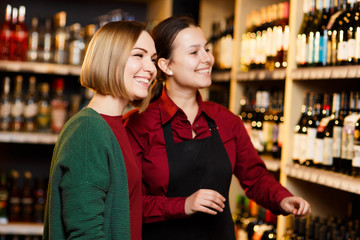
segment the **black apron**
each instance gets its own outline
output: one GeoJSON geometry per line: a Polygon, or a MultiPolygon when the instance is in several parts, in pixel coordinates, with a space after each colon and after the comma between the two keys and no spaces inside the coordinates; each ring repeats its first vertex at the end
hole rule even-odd
{"type": "Polygon", "coordinates": [[[232,173],[232,169],[230,161],[225,148],[220,138],[215,122],[211,118],[206,118],[211,132],[211,136],[203,139],[185,141],[175,144],[172,132],[170,121],[164,125],[163,129],[169,166],[169,183],[166,197],[187,197],[200,189],[211,189],[217,191],[226,198],[225,207],[223,212],[218,212],[216,216],[199,212],[187,218],[181,219],[176,219],[153,223],[143,224],[143,240],[235,240],[234,226],[229,207],[228,196],[232,173]]]}

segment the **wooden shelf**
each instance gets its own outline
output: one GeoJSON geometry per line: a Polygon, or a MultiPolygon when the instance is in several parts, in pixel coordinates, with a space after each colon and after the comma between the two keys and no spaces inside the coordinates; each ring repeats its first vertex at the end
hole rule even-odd
{"type": "Polygon", "coordinates": [[[215,82],[230,82],[231,75],[230,74],[230,70],[214,70],[211,74],[212,81],[215,82]]]}
{"type": "Polygon", "coordinates": [[[360,194],[360,179],[356,179],[356,178],[339,173],[328,171],[322,169],[318,169],[310,167],[303,166],[296,164],[290,164],[285,167],[285,173],[290,177],[314,183],[332,188],[341,190],[357,194],[360,194]]]}
{"type": "Polygon", "coordinates": [[[280,161],[279,159],[275,159],[271,156],[268,156],[264,155],[266,156],[261,156],[261,157],[264,162],[266,166],[267,170],[274,172],[276,172],[280,170],[280,161]]]}
{"type": "Polygon", "coordinates": [[[0,132],[0,142],[15,143],[19,143],[40,144],[55,144],[57,140],[58,136],[58,134],[52,133],[37,133],[17,132],[0,132]]]}
{"type": "Polygon", "coordinates": [[[16,223],[0,224],[0,234],[9,235],[15,235],[13,234],[20,235],[27,235],[38,236],[42,236],[43,232],[43,224],[41,223],[31,223],[20,222],[16,223]]]}
{"type": "Polygon", "coordinates": [[[294,69],[291,73],[291,78],[295,80],[325,80],[334,79],[359,78],[360,76],[360,66],[336,66],[332,67],[314,67],[302,68],[294,69]]]}
{"type": "Polygon", "coordinates": [[[81,71],[81,66],[67,65],[58,64],[50,63],[45,63],[27,62],[5,61],[0,61],[0,70],[4,71],[13,72],[25,72],[45,74],[68,75],[70,75],[79,76],[81,71]]]}
{"type": "Polygon", "coordinates": [[[266,70],[252,70],[248,72],[238,72],[236,76],[237,81],[241,81],[268,80],[285,80],[286,74],[286,70],[284,69],[280,69],[272,71],[266,70]]]}

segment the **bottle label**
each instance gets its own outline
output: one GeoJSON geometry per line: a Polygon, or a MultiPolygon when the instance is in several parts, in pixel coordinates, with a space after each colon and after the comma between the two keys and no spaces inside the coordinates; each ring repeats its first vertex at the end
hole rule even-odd
{"type": "Polygon", "coordinates": [[[355,145],[354,148],[354,157],[352,162],[352,166],[355,167],[360,167],[360,145],[355,145]]]}
{"type": "Polygon", "coordinates": [[[7,103],[5,103],[1,105],[0,106],[0,117],[3,117],[1,118],[5,117],[10,116],[11,112],[11,105],[8,101],[7,103]]]}
{"type": "Polygon", "coordinates": [[[358,26],[356,27],[355,38],[355,57],[356,59],[360,59],[360,26],[358,26]]]}
{"type": "Polygon", "coordinates": [[[300,144],[299,149],[300,147],[300,153],[299,160],[300,164],[305,163],[307,156],[308,156],[307,151],[308,151],[307,146],[308,148],[307,141],[307,134],[300,134],[300,144]]]}
{"type": "Polygon", "coordinates": [[[342,134],[342,127],[336,126],[334,126],[333,129],[333,145],[332,150],[333,158],[340,158],[341,156],[341,152],[342,134]]]}
{"type": "Polygon", "coordinates": [[[24,108],[24,102],[20,101],[15,101],[11,106],[11,116],[15,117],[19,117],[23,114],[24,108]]]}
{"type": "Polygon", "coordinates": [[[293,159],[298,160],[299,160],[300,154],[300,148],[299,145],[300,147],[301,136],[299,136],[303,134],[296,133],[294,134],[293,143],[293,159]]]}
{"type": "Polygon", "coordinates": [[[315,63],[319,63],[320,61],[320,56],[322,56],[322,52],[320,52],[320,45],[321,47],[320,41],[321,39],[320,32],[317,31],[315,34],[314,45],[314,61],[315,63]]]}
{"type": "Polygon", "coordinates": [[[314,37],[314,32],[310,32],[309,35],[308,41],[307,45],[308,53],[307,63],[310,64],[314,63],[314,41],[315,35],[314,37]]]}
{"type": "Polygon", "coordinates": [[[356,114],[352,114],[352,115],[347,116],[344,121],[344,125],[342,133],[342,143],[341,158],[350,160],[353,158],[354,152],[354,140],[355,124],[359,118],[360,115],[356,114]]]}
{"type": "Polygon", "coordinates": [[[340,61],[346,61],[348,58],[348,41],[344,41],[344,31],[340,29],[339,34],[338,51],[337,55],[337,59],[340,61]]]}
{"type": "Polygon", "coordinates": [[[355,56],[355,47],[356,43],[355,39],[351,38],[353,39],[349,39],[348,42],[348,51],[347,55],[349,59],[350,57],[352,60],[355,56]]]}
{"type": "Polygon", "coordinates": [[[61,128],[62,128],[66,121],[67,113],[67,103],[63,101],[56,100],[52,100],[51,105],[52,105],[51,118],[51,126],[52,130],[56,132],[60,132],[61,128]]]}
{"type": "Polygon", "coordinates": [[[313,160],[314,156],[315,146],[315,142],[316,138],[317,130],[316,128],[308,128],[307,137],[307,151],[306,149],[307,155],[307,159],[309,160],[313,160]]]}
{"type": "Polygon", "coordinates": [[[319,47],[320,55],[320,61],[324,67],[327,63],[327,56],[328,40],[328,31],[324,29],[323,36],[320,37],[320,49],[319,47]]]}
{"type": "Polygon", "coordinates": [[[266,150],[269,151],[271,151],[273,136],[274,123],[270,121],[264,121],[263,124],[263,131],[262,129],[264,140],[264,145],[266,146],[266,150]]]}
{"type": "Polygon", "coordinates": [[[333,154],[332,156],[333,148],[333,138],[327,137],[324,138],[324,143],[323,160],[323,164],[327,166],[332,166],[333,164],[333,154]]]}
{"type": "Polygon", "coordinates": [[[289,44],[289,40],[290,36],[289,27],[290,26],[286,25],[283,33],[283,48],[286,52],[288,50],[289,44]]]}
{"type": "Polygon", "coordinates": [[[33,103],[26,105],[24,109],[24,117],[27,118],[31,118],[36,116],[38,111],[38,105],[36,103],[33,103]]]}
{"type": "Polygon", "coordinates": [[[282,147],[283,141],[284,124],[282,121],[280,124],[279,122],[278,135],[278,146],[281,147],[282,147]]]}
{"type": "Polygon", "coordinates": [[[320,164],[324,163],[323,162],[324,154],[324,139],[316,138],[314,146],[314,162],[320,164]]]}

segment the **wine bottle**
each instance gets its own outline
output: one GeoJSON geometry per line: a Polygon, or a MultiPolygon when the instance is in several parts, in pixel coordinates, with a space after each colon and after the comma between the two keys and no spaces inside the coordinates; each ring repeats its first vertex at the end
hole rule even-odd
{"type": "Polygon", "coordinates": [[[32,75],[29,79],[29,86],[27,94],[25,99],[24,116],[24,131],[29,131],[27,132],[35,131],[36,127],[36,118],[38,111],[38,101],[36,87],[36,77],[32,75]]]}
{"type": "Polygon", "coordinates": [[[309,93],[305,93],[304,97],[304,101],[301,110],[301,116],[295,128],[294,136],[293,141],[293,154],[292,158],[294,163],[298,164],[302,164],[305,159],[306,153],[307,128],[306,123],[307,125],[307,114],[309,103],[309,93]]]}
{"type": "Polygon", "coordinates": [[[9,221],[20,221],[21,207],[21,198],[19,186],[19,172],[15,170],[10,170],[9,175],[10,182],[9,199],[9,203],[8,201],[9,207],[9,221]]]}
{"type": "Polygon", "coordinates": [[[343,168],[343,161],[341,157],[342,134],[342,132],[344,124],[344,119],[347,115],[348,114],[347,110],[348,104],[348,95],[346,92],[342,92],[341,95],[340,110],[338,118],[336,118],[334,122],[333,133],[333,158],[334,170],[337,172],[342,172],[343,168]]]}
{"type": "Polygon", "coordinates": [[[358,94],[351,92],[350,95],[349,113],[344,119],[344,125],[342,133],[341,155],[342,163],[342,171],[344,174],[351,175],[352,171],[352,161],[354,154],[354,139],[355,125],[360,116],[356,109],[357,109],[358,94]]]}
{"type": "Polygon", "coordinates": [[[354,52],[355,52],[353,39],[353,34],[354,30],[352,26],[350,26],[350,21],[352,17],[352,11],[354,3],[354,0],[347,0],[347,2],[343,0],[343,9],[344,9],[343,13],[339,16],[338,21],[338,29],[339,29],[337,37],[337,43],[338,47],[337,52],[337,65],[348,65],[348,64],[353,62],[354,60],[354,52]]]}
{"type": "Polygon", "coordinates": [[[3,131],[7,131],[11,130],[11,107],[10,88],[10,77],[6,76],[4,79],[3,86],[3,91],[1,95],[0,102],[0,130],[3,131]]]}
{"type": "Polygon", "coordinates": [[[11,112],[12,124],[11,129],[14,131],[19,131],[23,129],[24,117],[24,109],[25,103],[24,101],[22,89],[23,79],[22,75],[17,75],[15,81],[15,87],[12,99],[11,106],[11,112]]]}
{"type": "Polygon", "coordinates": [[[69,49],[69,64],[76,65],[80,65],[82,62],[84,54],[85,44],[83,37],[81,35],[81,26],[79,23],[75,23],[71,25],[70,30],[69,49]]]}
{"type": "Polygon", "coordinates": [[[274,121],[274,115],[276,115],[275,109],[275,105],[277,100],[277,93],[276,91],[271,94],[269,94],[270,100],[269,98],[265,99],[264,100],[265,109],[268,105],[267,109],[264,114],[263,125],[263,133],[264,139],[265,153],[271,153],[271,150],[273,146],[273,134],[275,125],[276,125],[274,121]]]}
{"type": "Polygon", "coordinates": [[[7,4],[5,14],[5,20],[1,27],[0,32],[0,59],[3,60],[9,60],[10,54],[10,47],[11,27],[11,23],[12,25],[11,19],[12,9],[11,5],[7,4]]]}
{"type": "Polygon", "coordinates": [[[317,130],[316,137],[314,147],[314,165],[319,168],[322,168],[323,164],[324,148],[324,132],[326,127],[331,119],[330,112],[330,103],[331,105],[330,94],[325,93],[324,96],[324,100],[322,110],[322,116],[318,128],[317,126],[317,130]]]}
{"type": "Polygon", "coordinates": [[[68,102],[64,94],[64,79],[62,78],[58,78],[54,80],[55,95],[54,95],[52,100],[51,101],[51,128],[53,132],[58,133],[60,132],[67,119],[67,110],[68,102]]]}
{"type": "Polygon", "coordinates": [[[53,60],[53,44],[52,23],[52,19],[47,17],[44,21],[44,25],[40,35],[39,52],[39,61],[44,62],[52,62],[53,60]]]}
{"type": "Polygon", "coordinates": [[[287,66],[287,54],[289,42],[289,27],[288,23],[289,9],[289,4],[288,2],[278,3],[278,16],[277,39],[276,43],[277,45],[277,53],[275,57],[275,68],[283,68],[287,66]]]}
{"type": "Polygon", "coordinates": [[[272,152],[273,158],[278,159],[282,158],[281,157],[281,152],[283,141],[283,127],[284,123],[283,108],[283,93],[281,89],[278,93],[278,98],[276,115],[275,113],[274,118],[275,123],[273,137],[273,145],[272,152]]]}
{"type": "Polygon", "coordinates": [[[354,137],[354,154],[352,162],[352,176],[357,177],[355,178],[360,178],[360,119],[358,119],[355,124],[354,137]]]}
{"type": "Polygon", "coordinates": [[[55,15],[54,24],[55,22],[55,34],[54,38],[55,38],[54,58],[54,62],[60,64],[64,64],[68,63],[68,50],[67,46],[68,46],[67,42],[66,31],[66,13],[65,11],[61,11],[55,15]]]}
{"type": "Polygon", "coordinates": [[[327,54],[328,32],[327,27],[329,20],[331,16],[330,9],[330,0],[324,0],[324,2],[320,1],[319,6],[320,4],[319,8],[321,9],[321,2],[323,3],[322,11],[321,11],[320,15],[321,15],[320,19],[321,19],[319,24],[315,33],[314,48],[314,64],[317,66],[326,66],[327,62],[327,54]]]}
{"type": "Polygon", "coordinates": [[[6,175],[4,172],[0,172],[0,224],[7,224],[8,222],[7,204],[9,195],[9,192],[6,185],[6,175]]]}
{"type": "Polygon", "coordinates": [[[49,84],[45,82],[40,85],[40,93],[38,105],[38,113],[36,119],[36,126],[39,131],[48,131],[50,130],[51,118],[51,106],[49,98],[49,84]]]}
{"type": "Polygon", "coordinates": [[[313,164],[315,151],[315,142],[317,133],[317,129],[319,125],[321,116],[321,108],[322,94],[318,94],[318,98],[314,92],[310,93],[310,103],[308,111],[307,128],[307,139],[306,156],[305,165],[310,166],[314,165],[313,164]]]}
{"type": "Polygon", "coordinates": [[[356,3],[355,7],[355,11],[353,21],[354,30],[355,42],[355,60],[356,64],[360,64],[360,0],[357,0],[356,3]]]}
{"type": "Polygon", "coordinates": [[[333,148],[334,138],[333,140],[334,132],[334,127],[336,119],[338,119],[339,115],[340,107],[340,94],[338,93],[334,93],[333,96],[332,111],[331,118],[325,128],[324,133],[324,141],[323,162],[323,167],[327,170],[334,170],[333,153],[333,148]]]}
{"type": "Polygon", "coordinates": [[[38,178],[35,179],[34,194],[34,221],[40,223],[44,222],[45,203],[46,201],[46,193],[44,181],[45,180],[38,178]]]}
{"type": "Polygon", "coordinates": [[[27,222],[29,222],[33,221],[33,207],[34,201],[32,181],[32,173],[29,171],[25,171],[24,174],[24,182],[22,190],[21,199],[21,220],[27,222]]]}
{"type": "Polygon", "coordinates": [[[31,25],[31,29],[29,32],[28,44],[27,57],[27,61],[29,61],[34,62],[38,60],[39,44],[39,31],[38,27],[39,23],[39,20],[37,16],[34,16],[32,19],[31,25]]]}
{"type": "Polygon", "coordinates": [[[312,22],[313,23],[309,24],[309,29],[306,40],[307,48],[307,66],[314,66],[315,64],[314,53],[315,55],[315,34],[319,25],[321,21],[321,17],[320,10],[322,8],[321,4],[322,2],[321,1],[317,1],[318,4],[315,4],[315,0],[311,0],[310,3],[310,17],[312,22]]]}
{"type": "Polygon", "coordinates": [[[334,12],[331,17],[328,23],[327,29],[329,30],[328,33],[328,50],[327,65],[337,65],[337,58],[338,52],[337,54],[338,46],[338,33],[340,29],[339,28],[339,21],[341,18],[341,14],[343,14],[344,10],[341,4],[340,5],[340,0],[334,0],[334,12]]]}
{"type": "Polygon", "coordinates": [[[13,8],[13,14],[12,18],[13,18],[10,42],[10,60],[19,61],[26,61],[27,52],[28,46],[28,32],[27,27],[25,21],[25,12],[26,10],[24,6],[20,6],[19,9],[15,8],[13,8]]]}
{"type": "Polygon", "coordinates": [[[297,49],[296,62],[298,67],[302,67],[306,66],[307,58],[307,53],[308,51],[306,47],[306,37],[307,35],[309,22],[313,21],[312,20],[312,16],[310,19],[309,2],[309,0],[304,0],[303,3],[303,18],[297,37],[296,43],[297,49]]]}
{"type": "Polygon", "coordinates": [[[252,128],[251,133],[251,139],[254,146],[260,155],[264,152],[265,148],[264,143],[263,126],[263,122],[265,110],[264,99],[264,95],[267,95],[268,93],[264,91],[257,91],[256,94],[256,105],[254,114],[251,123],[252,128]]]}

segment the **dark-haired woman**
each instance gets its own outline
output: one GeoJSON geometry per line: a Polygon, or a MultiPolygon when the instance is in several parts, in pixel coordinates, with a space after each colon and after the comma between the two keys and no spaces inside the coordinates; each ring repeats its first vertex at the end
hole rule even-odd
{"type": "Polygon", "coordinates": [[[162,73],[153,90],[159,94],[142,114],[135,110],[126,116],[125,125],[136,156],[142,167],[143,187],[143,239],[162,239],[231,240],[235,239],[234,227],[229,209],[228,194],[232,173],[238,178],[248,197],[277,214],[293,214],[300,217],[310,213],[309,203],[299,197],[294,196],[277,182],[268,171],[253,146],[239,117],[220,105],[210,102],[203,102],[198,90],[211,86],[211,72],[214,61],[209,45],[202,30],[189,17],[172,17],[159,23],[152,32],[158,55],[158,66],[162,73]]]}

